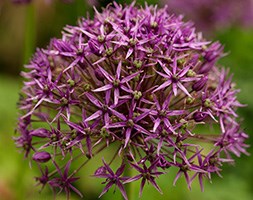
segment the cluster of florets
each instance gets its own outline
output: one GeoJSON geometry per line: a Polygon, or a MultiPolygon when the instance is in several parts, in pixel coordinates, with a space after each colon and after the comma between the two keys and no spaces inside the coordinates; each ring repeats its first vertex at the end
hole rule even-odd
{"type": "Polygon", "coordinates": [[[106,185],[102,195],[114,185],[118,187],[125,199],[128,199],[123,185],[141,179],[140,194],[146,182],[150,182],[159,192],[160,189],[156,182],[156,178],[166,173],[168,168],[177,168],[174,185],[180,176],[184,176],[190,189],[193,178],[198,177],[202,190],[204,177],[210,179],[212,173],[219,173],[224,162],[233,162],[231,154],[238,156],[246,151],[247,146],[244,142],[247,136],[240,128],[237,119],[236,108],[242,106],[236,99],[236,90],[226,70],[216,67],[216,62],[223,54],[223,47],[217,42],[212,43],[203,39],[201,33],[196,33],[192,24],[183,22],[181,18],[168,13],[167,8],[161,9],[151,6],[137,7],[133,4],[124,7],[115,3],[100,13],[96,12],[94,19],[80,19],[78,26],[66,26],[61,39],[52,39],[47,49],[38,49],[30,63],[26,67],[30,71],[22,74],[27,79],[22,90],[19,106],[22,115],[19,119],[17,145],[23,149],[26,157],[31,158],[40,168],[43,176],[36,178],[40,183],[69,193],[73,190],[81,195],[71,183],[77,180],[76,175],[90,159],[109,146],[113,146],[112,155],[103,159],[103,165],[94,172],[95,177],[105,178],[106,185]],[[121,163],[115,173],[110,164],[115,161],[121,163]],[[131,168],[137,176],[130,177],[123,175],[131,168]],[[71,162],[80,163],[80,168],[70,169],[71,162]]]}
{"type": "Polygon", "coordinates": [[[240,1],[232,0],[234,1],[228,0],[195,0],[163,0],[162,3],[168,6],[172,12],[185,15],[189,19],[193,20],[197,27],[207,31],[222,30],[225,28],[229,28],[234,25],[238,26],[253,27],[253,2],[250,0],[244,0],[240,1]]]}

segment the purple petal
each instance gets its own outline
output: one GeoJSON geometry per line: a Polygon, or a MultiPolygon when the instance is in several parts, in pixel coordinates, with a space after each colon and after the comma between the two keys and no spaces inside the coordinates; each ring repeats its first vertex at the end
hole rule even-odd
{"type": "Polygon", "coordinates": [[[176,83],[172,83],[172,89],[175,96],[177,96],[177,84],[176,83]]]}
{"type": "Polygon", "coordinates": [[[132,94],[134,92],[132,90],[123,85],[121,85],[120,88],[125,91],[132,94]]]}
{"type": "Polygon", "coordinates": [[[81,133],[85,134],[85,133],[82,127],[72,122],[65,120],[65,121],[68,125],[70,127],[77,131],[79,131],[81,133]]]}
{"type": "Polygon", "coordinates": [[[78,189],[71,185],[69,185],[70,188],[82,198],[83,198],[83,195],[82,194],[78,189]]]}
{"type": "Polygon", "coordinates": [[[63,177],[67,178],[68,176],[70,165],[72,161],[73,160],[69,160],[65,167],[63,177]]]}
{"type": "Polygon", "coordinates": [[[107,105],[108,104],[109,104],[111,92],[111,90],[110,90],[106,91],[105,101],[107,105]]]}
{"type": "Polygon", "coordinates": [[[199,178],[199,182],[201,189],[202,192],[204,192],[203,179],[203,175],[201,172],[198,177],[199,178]]]}
{"type": "Polygon", "coordinates": [[[117,182],[116,184],[118,187],[121,193],[125,200],[129,200],[128,199],[126,192],[122,183],[121,182],[117,182]]]}
{"type": "Polygon", "coordinates": [[[177,62],[179,59],[174,58],[173,65],[171,65],[173,74],[175,75],[177,73],[176,69],[177,71],[177,62]]]}
{"type": "Polygon", "coordinates": [[[102,108],[101,104],[102,106],[102,103],[92,95],[89,93],[85,93],[86,97],[90,100],[90,102],[97,106],[97,107],[102,108]]]}
{"type": "Polygon", "coordinates": [[[97,118],[101,116],[103,113],[101,110],[99,110],[97,111],[85,120],[85,122],[87,122],[97,118]]]}
{"type": "Polygon", "coordinates": [[[122,61],[120,60],[118,64],[118,66],[116,72],[116,78],[119,79],[120,79],[121,69],[122,65],[122,61]]]}
{"type": "Polygon", "coordinates": [[[132,130],[131,128],[127,128],[125,135],[125,143],[124,147],[125,149],[130,139],[132,130]]]}
{"type": "Polygon", "coordinates": [[[121,83],[125,83],[129,81],[135,77],[143,71],[138,71],[140,72],[136,72],[126,77],[121,80],[121,83]]]}
{"type": "Polygon", "coordinates": [[[141,173],[145,172],[144,171],[143,169],[136,164],[130,163],[131,166],[141,173]]]}
{"type": "Polygon", "coordinates": [[[172,77],[170,76],[155,70],[157,74],[158,74],[163,77],[169,79],[172,77]]]}
{"type": "Polygon", "coordinates": [[[63,73],[64,73],[68,70],[73,67],[79,62],[81,58],[79,58],[75,59],[66,69],[64,69],[63,73]]]}
{"type": "Polygon", "coordinates": [[[152,176],[149,180],[151,183],[156,189],[156,190],[162,194],[162,191],[161,190],[155,181],[153,177],[152,176]]]}
{"type": "Polygon", "coordinates": [[[134,118],[134,122],[137,122],[141,120],[147,116],[147,114],[148,116],[150,112],[148,111],[146,112],[145,112],[134,118]]]}
{"type": "Polygon", "coordinates": [[[139,194],[140,198],[142,195],[143,189],[145,185],[146,181],[146,179],[144,177],[141,182],[141,184],[139,194]]]}
{"type": "Polygon", "coordinates": [[[135,123],[134,127],[136,130],[142,133],[145,133],[146,135],[150,135],[150,132],[149,132],[140,126],[136,124],[135,123]]]}
{"type": "Polygon", "coordinates": [[[159,156],[159,153],[161,149],[163,143],[163,139],[162,137],[159,141],[158,145],[157,146],[157,153],[159,156]]]}
{"type": "Polygon", "coordinates": [[[101,58],[92,64],[95,65],[96,65],[104,61],[105,59],[106,61],[106,57],[103,57],[101,58]]]}
{"type": "Polygon", "coordinates": [[[97,36],[94,35],[90,33],[82,28],[77,29],[79,30],[83,33],[90,38],[95,40],[96,38],[97,40],[97,36]]]}
{"type": "Polygon", "coordinates": [[[131,178],[130,178],[125,181],[124,180],[124,185],[126,183],[130,183],[138,180],[143,176],[140,174],[135,176],[131,178]]]}
{"type": "Polygon", "coordinates": [[[118,168],[115,174],[118,176],[119,176],[123,173],[125,168],[125,164],[123,164],[119,167],[121,168],[118,168]]]}
{"type": "Polygon", "coordinates": [[[86,136],[86,144],[89,156],[92,157],[92,142],[90,136],[86,136]]]}
{"type": "Polygon", "coordinates": [[[114,128],[125,127],[126,126],[126,122],[115,122],[117,123],[110,124],[106,127],[108,128],[114,128]]]}
{"type": "Polygon", "coordinates": [[[161,107],[157,98],[156,95],[153,95],[153,99],[155,103],[157,109],[160,110],[161,110],[161,107]]]}
{"type": "Polygon", "coordinates": [[[20,118],[23,119],[32,114],[39,105],[44,101],[44,97],[40,99],[33,108],[32,110],[25,115],[20,118]]]}
{"type": "Polygon", "coordinates": [[[124,121],[128,120],[127,119],[124,115],[109,107],[108,108],[112,113],[113,114],[119,118],[124,121]]]}
{"type": "Polygon", "coordinates": [[[105,187],[102,192],[99,196],[100,199],[101,197],[102,196],[111,188],[114,183],[113,182],[109,182],[105,187]]]}
{"type": "Polygon", "coordinates": [[[191,182],[189,176],[187,172],[184,172],[184,175],[189,189],[191,189],[191,182]]]}
{"type": "Polygon", "coordinates": [[[113,82],[113,80],[114,78],[106,71],[101,67],[99,65],[99,68],[101,72],[106,78],[107,79],[111,82],[113,82]]]}
{"type": "Polygon", "coordinates": [[[180,77],[180,78],[184,76],[189,70],[191,66],[192,65],[189,65],[185,67],[178,73],[178,77],[180,77]]]}
{"type": "Polygon", "coordinates": [[[110,167],[104,160],[103,158],[102,160],[104,165],[107,171],[108,171],[113,177],[114,173],[110,167]]]}
{"type": "Polygon", "coordinates": [[[116,88],[114,90],[114,105],[117,105],[118,104],[119,96],[119,90],[120,89],[116,88]]]}
{"type": "Polygon", "coordinates": [[[184,110],[171,110],[173,111],[168,111],[167,115],[169,116],[173,116],[182,115],[186,113],[186,111],[184,110]]]}
{"type": "Polygon", "coordinates": [[[153,91],[152,92],[152,93],[156,93],[155,92],[167,87],[167,86],[171,85],[172,81],[171,83],[171,80],[168,80],[165,82],[153,91]]]}
{"type": "Polygon", "coordinates": [[[177,181],[180,177],[182,173],[181,169],[177,174],[173,182],[174,187],[177,181]]]}
{"type": "Polygon", "coordinates": [[[107,111],[105,114],[104,112],[104,121],[106,127],[110,122],[110,119],[109,114],[107,111]]]}
{"type": "MultiPolygon", "coordinates": [[[[172,75],[171,71],[166,67],[167,66],[162,65],[163,70],[165,71],[167,75],[171,77],[172,75]]],[[[174,71],[173,72],[175,75],[174,71]]]]}
{"type": "Polygon", "coordinates": [[[130,57],[133,52],[133,48],[130,48],[127,53],[126,56],[126,58],[124,59],[128,59],[130,57]]]}
{"type": "Polygon", "coordinates": [[[59,175],[62,176],[64,175],[62,173],[61,170],[57,164],[54,160],[52,160],[56,168],[59,175]]]}
{"type": "Polygon", "coordinates": [[[112,87],[112,85],[110,84],[106,84],[108,85],[105,85],[99,88],[92,90],[94,92],[98,92],[110,90],[112,87]]]}
{"type": "Polygon", "coordinates": [[[153,131],[154,133],[160,124],[161,120],[158,118],[157,118],[154,123],[153,131]]]}

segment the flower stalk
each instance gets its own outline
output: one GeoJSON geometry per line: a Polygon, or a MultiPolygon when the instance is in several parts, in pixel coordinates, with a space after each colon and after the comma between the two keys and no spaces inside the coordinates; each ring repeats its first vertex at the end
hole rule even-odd
{"type": "MultiPolygon", "coordinates": [[[[128,199],[129,200],[133,200],[134,198],[134,192],[133,183],[128,183],[126,184],[125,185],[126,192],[128,199]]],[[[126,177],[132,177],[132,171],[131,166],[127,166],[125,171],[124,172],[123,176],[126,177]]],[[[124,200],[124,198],[122,199],[124,200]]]]}
{"type": "Polygon", "coordinates": [[[36,33],[36,23],[35,8],[35,4],[33,3],[29,3],[26,8],[25,25],[25,29],[24,48],[24,52],[23,63],[28,63],[29,60],[33,53],[35,49],[36,33]]]}

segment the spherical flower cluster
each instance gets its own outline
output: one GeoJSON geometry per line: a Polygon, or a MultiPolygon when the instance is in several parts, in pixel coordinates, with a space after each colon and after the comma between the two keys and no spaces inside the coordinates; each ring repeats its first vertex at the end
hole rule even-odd
{"type": "Polygon", "coordinates": [[[178,14],[182,14],[189,19],[193,20],[197,27],[203,31],[205,30],[208,34],[208,31],[217,31],[222,30],[225,28],[229,28],[234,25],[248,27],[253,27],[253,1],[249,0],[244,0],[240,1],[234,0],[201,0],[202,1],[196,0],[163,0],[162,3],[166,5],[170,8],[171,12],[174,12],[178,14]]]}
{"type": "Polygon", "coordinates": [[[245,140],[248,136],[241,130],[237,119],[236,108],[242,106],[236,99],[237,90],[226,70],[217,67],[216,62],[224,53],[220,43],[205,41],[201,33],[197,33],[191,23],[185,23],[181,18],[168,13],[167,8],[159,9],[155,6],[138,7],[133,4],[126,6],[114,4],[105,8],[101,14],[96,11],[94,19],[80,19],[77,26],[65,26],[61,39],[52,39],[47,49],[39,49],[26,67],[28,72],[21,73],[26,80],[22,90],[19,105],[21,115],[19,119],[17,131],[20,135],[16,139],[17,146],[22,148],[26,157],[31,158],[39,167],[43,175],[36,178],[40,183],[65,192],[69,195],[71,190],[81,195],[72,183],[77,180],[76,176],[89,160],[108,147],[111,147],[111,157],[104,157],[102,166],[98,167],[94,174],[95,177],[105,178],[106,185],[101,195],[105,193],[114,185],[118,188],[126,200],[128,198],[123,185],[141,179],[140,194],[147,182],[151,183],[157,190],[161,191],[156,182],[157,178],[167,172],[170,167],[178,169],[174,183],[183,175],[190,189],[193,178],[197,177],[203,190],[203,178],[211,179],[211,174],[220,173],[222,164],[228,162],[233,162],[232,153],[239,157],[241,153],[247,154],[245,140]],[[134,171],[132,178],[123,174],[130,169],[134,171]],[[121,163],[114,172],[111,163],[121,163]],[[70,168],[73,162],[80,165],[77,169],[70,168]]]}

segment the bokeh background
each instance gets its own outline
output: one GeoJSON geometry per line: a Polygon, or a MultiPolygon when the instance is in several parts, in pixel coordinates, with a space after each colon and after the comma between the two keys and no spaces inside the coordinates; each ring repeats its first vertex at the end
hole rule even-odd
{"type": "MultiPolygon", "coordinates": [[[[34,176],[39,176],[39,171],[34,167],[30,167],[28,162],[15,146],[12,138],[15,137],[15,129],[17,114],[18,93],[22,85],[22,80],[19,75],[24,63],[28,62],[36,47],[46,47],[51,37],[60,37],[62,28],[66,24],[74,25],[79,17],[94,14],[92,7],[94,5],[99,9],[111,1],[78,0],[68,3],[58,0],[35,0],[30,4],[14,4],[9,0],[0,0],[0,200],[36,200],[53,199],[52,191],[47,187],[39,194],[40,187],[36,187],[34,176]]],[[[178,1],[186,2],[186,0],[167,0],[158,3],[163,4],[168,3],[168,8],[173,12],[185,14],[185,19],[190,20],[194,19],[198,30],[203,30],[206,37],[214,40],[218,40],[223,44],[228,55],[219,61],[219,64],[231,68],[237,87],[241,89],[238,99],[248,107],[237,110],[243,119],[242,126],[250,136],[248,142],[251,146],[248,150],[252,156],[253,130],[252,121],[253,115],[253,17],[247,16],[246,21],[238,21],[231,23],[230,18],[240,13],[251,12],[243,7],[239,7],[244,10],[235,9],[231,15],[219,26],[219,18],[211,17],[213,13],[207,10],[208,6],[202,9],[194,10],[189,12],[189,0],[187,10],[182,5],[176,8],[172,1],[178,1]]],[[[180,179],[175,188],[172,183],[176,173],[172,168],[166,176],[159,178],[158,183],[164,192],[162,196],[151,186],[145,187],[141,199],[149,200],[202,200],[253,200],[253,157],[242,155],[241,158],[236,158],[236,166],[223,166],[222,178],[213,175],[212,183],[205,181],[205,192],[201,192],[198,183],[194,182],[192,190],[188,191],[184,178],[180,179]]],[[[84,195],[84,199],[97,199],[103,187],[100,180],[89,176],[95,171],[92,166],[101,164],[99,158],[93,160],[85,167],[80,175],[81,178],[76,185],[84,195]]],[[[122,199],[120,192],[116,190],[115,195],[112,188],[101,200],[122,199]]],[[[252,0],[231,0],[226,2],[227,6],[221,9],[224,13],[235,2],[248,2],[248,8],[253,5],[252,0]]],[[[131,186],[134,192],[133,199],[138,199],[139,182],[131,186]]],[[[56,199],[65,199],[64,195],[59,195],[56,199]]],[[[156,4],[158,1],[149,0],[148,3],[156,4]]],[[[72,195],[71,199],[81,199],[77,196],[72,195]]],[[[137,1],[137,4],[144,4],[144,1],[137,1]]],[[[205,0],[194,0],[194,2],[200,2],[205,0]]],[[[253,16],[253,7],[251,11],[253,16]]]]}

